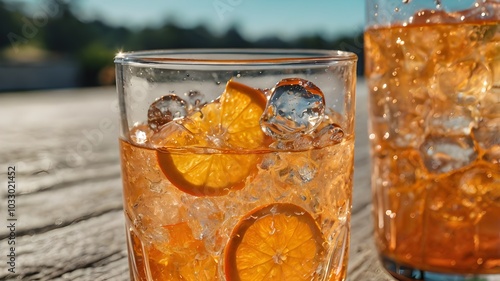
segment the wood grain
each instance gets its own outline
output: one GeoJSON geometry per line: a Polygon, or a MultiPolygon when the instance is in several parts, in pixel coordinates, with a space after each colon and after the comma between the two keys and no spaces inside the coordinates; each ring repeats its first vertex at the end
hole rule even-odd
{"type": "MultiPolygon", "coordinates": [[[[0,228],[0,248],[2,252],[0,259],[0,280],[129,280],[122,205],[121,184],[117,141],[118,131],[118,115],[116,107],[116,94],[114,88],[85,89],[18,93],[0,95],[0,160],[1,185],[5,187],[7,166],[15,165],[17,169],[17,207],[16,274],[8,274],[5,255],[8,233],[6,227],[0,228]]],[[[371,199],[369,172],[370,159],[368,147],[367,126],[366,90],[362,80],[358,86],[355,169],[351,245],[348,280],[357,281],[375,280],[379,281],[394,280],[382,270],[378,261],[372,238],[371,199]]],[[[2,188],[0,193],[2,217],[6,217],[6,188],[2,188]]]]}

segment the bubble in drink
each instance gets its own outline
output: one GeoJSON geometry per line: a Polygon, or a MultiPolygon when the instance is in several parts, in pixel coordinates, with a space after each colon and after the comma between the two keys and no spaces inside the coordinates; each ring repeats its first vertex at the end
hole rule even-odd
{"type": "Polygon", "coordinates": [[[272,91],[271,95],[260,121],[263,131],[268,135],[276,139],[289,139],[312,132],[323,120],[325,108],[324,101],[324,96],[321,90],[311,82],[300,78],[282,79],[272,91]]]}
{"type": "Polygon", "coordinates": [[[438,174],[450,172],[466,166],[472,163],[477,158],[477,154],[473,140],[470,136],[463,136],[459,137],[439,135],[428,135],[420,148],[420,150],[422,159],[429,172],[438,174]]]}
{"type": "Polygon", "coordinates": [[[148,114],[148,123],[151,129],[157,131],[164,125],[173,120],[185,117],[187,114],[187,105],[186,101],[174,94],[168,94],[170,95],[163,96],[159,98],[149,107],[148,114]]]}

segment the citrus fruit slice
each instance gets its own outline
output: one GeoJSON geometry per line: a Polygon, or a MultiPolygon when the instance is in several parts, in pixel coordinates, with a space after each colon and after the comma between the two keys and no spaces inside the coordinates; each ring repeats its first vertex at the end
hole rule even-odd
{"type": "Polygon", "coordinates": [[[298,206],[288,203],[276,203],[256,209],[243,217],[235,227],[226,246],[224,256],[224,271],[228,281],[265,280],[313,280],[323,252],[323,237],[313,217],[305,210],[298,206]]]}
{"type": "Polygon", "coordinates": [[[242,188],[244,184],[244,180],[256,170],[256,166],[259,156],[244,150],[261,147],[267,138],[260,128],[259,121],[266,105],[266,98],[260,91],[230,80],[219,100],[208,104],[192,115],[187,117],[180,121],[181,126],[172,123],[173,128],[162,144],[165,148],[157,150],[158,165],[171,183],[184,192],[197,196],[218,196],[226,194],[231,190],[242,188]],[[186,150],[181,153],[167,148],[198,148],[200,151],[186,150]]]}

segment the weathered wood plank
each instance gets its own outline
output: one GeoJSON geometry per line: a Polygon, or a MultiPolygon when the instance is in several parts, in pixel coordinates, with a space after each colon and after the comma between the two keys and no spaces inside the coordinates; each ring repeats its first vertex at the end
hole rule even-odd
{"type": "MultiPolygon", "coordinates": [[[[77,221],[108,212],[114,210],[118,210],[122,209],[121,182],[117,174],[113,178],[104,180],[100,179],[90,179],[69,185],[60,190],[48,192],[41,192],[17,197],[17,235],[23,235],[41,232],[56,228],[63,227],[77,221]]],[[[8,236],[8,228],[0,228],[0,239],[4,238],[8,236]]]]}
{"type": "Polygon", "coordinates": [[[40,183],[36,176],[44,178],[44,174],[53,174],[66,177],[71,174],[79,174],[81,170],[92,169],[91,165],[98,163],[116,163],[118,158],[117,149],[118,121],[118,114],[115,108],[116,100],[116,95],[113,88],[98,88],[96,89],[72,90],[6,94],[0,95],[0,127],[3,131],[0,135],[0,175],[5,173],[7,165],[16,165],[19,175],[27,175],[34,178],[34,183],[29,180],[19,187],[20,194],[37,190],[36,183],[40,183]]]}
{"type": "Polygon", "coordinates": [[[111,256],[105,259],[94,264],[90,267],[83,268],[72,271],[64,274],[58,278],[52,280],[59,281],[86,281],[90,280],[101,281],[111,280],[124,281],[129,280],[129,276],[128,265],[126,261],[126,251],[111,256]]]}
{"type": "MultiPolygon", "coordinates": [[[[84,269],[92,271],[94,275],[99,274],[95,271],[115,268],[118,272],[112,274],[121,275],[126,265],[125,232],[123,215],[122,211],[114,211],[93,218],[40,234],[25,235],[17,239],[16,244],[18,259],[15,275],[8,275],[4,262],[0,263],[0,280],[51,280],[55,278],[62,278],[65,274],[84,269]],[[115,264],[118,256],[122,265],[118,266],[115,264]]],[[[6,241],[2,239],[1,244],[5,245],[6,241]]]]}

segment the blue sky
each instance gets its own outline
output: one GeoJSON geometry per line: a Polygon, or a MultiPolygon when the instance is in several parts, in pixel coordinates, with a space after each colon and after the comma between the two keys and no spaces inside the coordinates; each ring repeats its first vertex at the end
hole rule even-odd
{"type": "MultiPolygon", "coordinates": [[[[185,27],[191,27],[197,25],[204,25],[210,30],[217,33],[222,33],[234,24],[246,39],[252,40],[267,36],[278,36],[284,39],[291,39],[308,34],[320,34],[327,38],[334,38],[341,35],[362,32],[364,23],[364,0],[213,0],[71,0],[65,0],[75,2],[75,11],[82,20],[100,19],[112,25],[139,28],[150,26],[157,26],[167,21],[174,22],[185,27]]],[[[4,2],[22,2],[27,3],[27,13],[34,13],[42,7],[44,1],[36,0],[8,0],[4,2]]]]}

